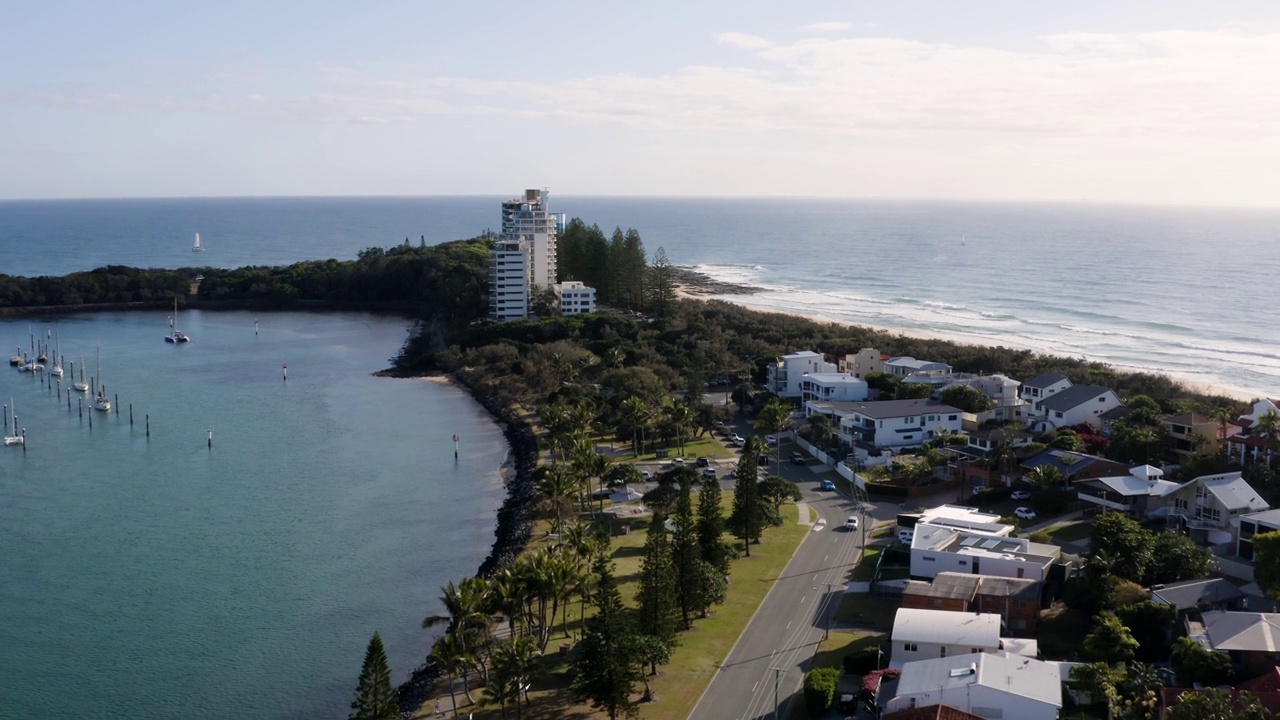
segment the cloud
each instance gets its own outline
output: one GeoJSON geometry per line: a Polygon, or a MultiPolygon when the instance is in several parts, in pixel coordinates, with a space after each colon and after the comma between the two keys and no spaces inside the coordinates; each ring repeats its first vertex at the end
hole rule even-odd
{"type": "Polygon", "coordinates": [[[735,32],[724,32],[719,33],[714,36],[719,43],[743,49],[754,50],[770,48],[774,46],[774,43],[766,39],[753,35],[735,32]]]}
{"type": "Polygon", "coordinates": [[[851,30],[853,27],[852,23],[837,21],[830,21],[826,22],[817,22],[802,27],[801,29],[810,32],[824,33],[831,32],[839,32],[851,30]]]}

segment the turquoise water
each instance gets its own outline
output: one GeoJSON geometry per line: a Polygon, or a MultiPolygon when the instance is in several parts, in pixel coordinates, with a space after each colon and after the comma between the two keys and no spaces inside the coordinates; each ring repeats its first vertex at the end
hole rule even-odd
{"type": "MultiPolygon", "coordinates": [[[[257,337],[252,313],[191,311],[180,316],[180,327],[194,338],[187,346],[165,344],[166,312],[78,315],[57,321],[63,355],[78,362],[82,350],[93,375],[98,343],[107,393],[119,396],[118,413],[77,412],[77,396],[56,395],[33,376],[0,366],[0,399],[14,404],[28,436],[28,450],[0,447],[0,717],[195,718],[345,717],[368,637],[377,629],[386,643],[397,682],[422,660],[430,641],[419,620],[436,610],[439,585],[473,573],[491,545],[495,513],[503,497],[498,470],[507,449],[499,430],[470,398],[454,388],[428,381],[376,378],[405,337],[405,320],[360,314],[263,313],[257,337]],[[461,457],[454,463],[452,434],[462,435],[461,457]]],[[[0,343],[5,358],[50,322],[0,319],[0,343]]]]}

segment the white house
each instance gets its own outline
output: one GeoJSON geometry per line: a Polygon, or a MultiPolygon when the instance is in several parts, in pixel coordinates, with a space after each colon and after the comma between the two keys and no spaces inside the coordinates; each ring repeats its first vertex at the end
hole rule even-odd
{"type": "Polygon", "coordinates": [[[1029,423],[1044,426],[1038,429],[1071,427],[1085,422],[1096,429],[1101,429],[1102,421],[1099,416],[1111,409],[1121,406],[1121,402],[1113,391],[1105,387],[1088,385],[1075,385],[1057,392],[1034,403],[1031,411],[1027,413],[1029,423]]]}
{"type": "Polygon", "coordinates": [[[1261,418],[1271,412],[1276,412],[1280,413],[1280,400],[1264,398],[1254,402],[1251,412],[1240,416],[1236,424],[1245,429],[1251,429],[1254,424],[1261,418]]]}
{"type": "Polygon", "coordinates": [[[801,386],[805,373],[813,374],[836,373],[837,369],[834,364],[826,362],[822,354],[806,350],[782,356],[773,364],[767,367],[767,385],[769,390],[778,396],[790,398],[800,398],[802,394],[801,386]]]}
{"type": "Polygon", "coordinates": [[[1139,520],[1144,519],[1151,510],[1164,507],[1164,497],[1181,487],[1178,483],[1162,480],[1163,470],[1148,465],[1131,468],[1129,475],[1091,478],[1076,481],[1073,485],[1076,489],[1079,500],[1102,508],[1125,513],[1139,520]]]}
{"type": "Polygon", "coordinates": [[[896,613],[891,637],[892,647],[890,666],[899,668],[908,663],[971,653],[992,653],[1000,650],[1001,616],[995,613],[976,613],[910,608],[899,608],[896,613]]]}
{"type": "Polygon", "coordinates": [[[801,396],[803,401],[861,402],[867,400],[869,391],[866,381],[845,373],[805,373],[801,379],[801,396]]]}
{"type": "Polygon", "coordinates": [[[919,360],[908,356],[899,356],[883,361],[883,372],[888,375],[899,377],[905,377],[917,373],[951,374],[952,369],[950,365],[940,362],[919,360]]]}
{"type": "Polygon", "coordinates": [[[1063,687],[1059,663],[1044,662],[1006,652],[993,653],[974,653],[908,663],[903,666],[895,697],[890,700],[885,709],[889,712],[913,708],[946,705],[990,720],[1056,720],[1063,705],[1063,687]]]}
{"type": "MultiPolygon", "coordinates": [[[[1006,537],[1012,535],[1016,529],[1013,525],[1001,523],[999,514],[982,512],[973,507],[945,504],[924,510],[914,516],[915,522],[912,528],[924,525],[932,525],[1000,537],[1006,537]]],[[[899,523],[903,522],[902,518],[911,518],[911,515],[899,515],[899,523]]]]}
{"type": "Polygon", "coordinates": [[[902,448],[919,446],[942,434],[959,434],[962,430],[962,411],[952,406],[929,399],[910,399],[856,403],[847,408],[848,413],[840,419],[839,432],[845,442],[869,444],[879,448],[902,448]]]}
{"type": "Polygon", "coordinates": [[[1022,382],[1021,389],[1021,397],[1027,405],[1032,405],[1041,400],[1072,386],[1071,382],[1063,374],[1056,372],[1045,372],[1022,382]]]}
{"type": "Polygon", "coordinates": [[[596,292],[594,288],[589,287],[578,281],[568,281],[551,285],[557,298],[560,315],[573,315],[596,312],[596,292]]]}
{"type": "Polygon", "coordinates": [[[1209,544],[1234,543],[1238,538],[1242,517],[1266,510],[1270,507],[1259,493],[1244,480],[1240,471],[1213,475],[1199,476],[1164,495],[1162,513],[1167,514],[1167,522],[1178,530],[1187,532],[1193,539],[1209,544]]]}
{"type": "Polygon", "coordinates": [[[931,579],[941,572],[955,572],[1044,581],[1053,565],[1061,555],[1061,549],[1053,545],[1034,543],[1025,538],[1003,537],[976,529],[962,529],[929,523],[917,524],[912,535],[910,571],[912,579],[931,579]]]}

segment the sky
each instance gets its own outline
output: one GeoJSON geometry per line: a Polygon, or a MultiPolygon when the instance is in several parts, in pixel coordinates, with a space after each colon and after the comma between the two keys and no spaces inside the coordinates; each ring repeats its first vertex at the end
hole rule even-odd
{"type": "Polygon", "coordinates": [[[776,197],[877,197],[991,200],[1043,200],[1263,206],[1280,205],[1280,2],[1039,2],[978,0],[930,2],[652,0],[644,3],[435,1],[174,3],[121,1],[0,4],[0,198],[509,194],[527,186],[568,195],[776,197]]]}

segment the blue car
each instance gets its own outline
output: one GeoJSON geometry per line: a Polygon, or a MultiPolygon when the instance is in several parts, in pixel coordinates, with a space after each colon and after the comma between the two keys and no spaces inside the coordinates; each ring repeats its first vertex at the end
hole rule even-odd
{"type": "Polygon", "coordinates": [[[834,483],[829,480],[822,480],[820,483],[820,490],[827,491],[833,491],[836,489],[834,483]]]}

